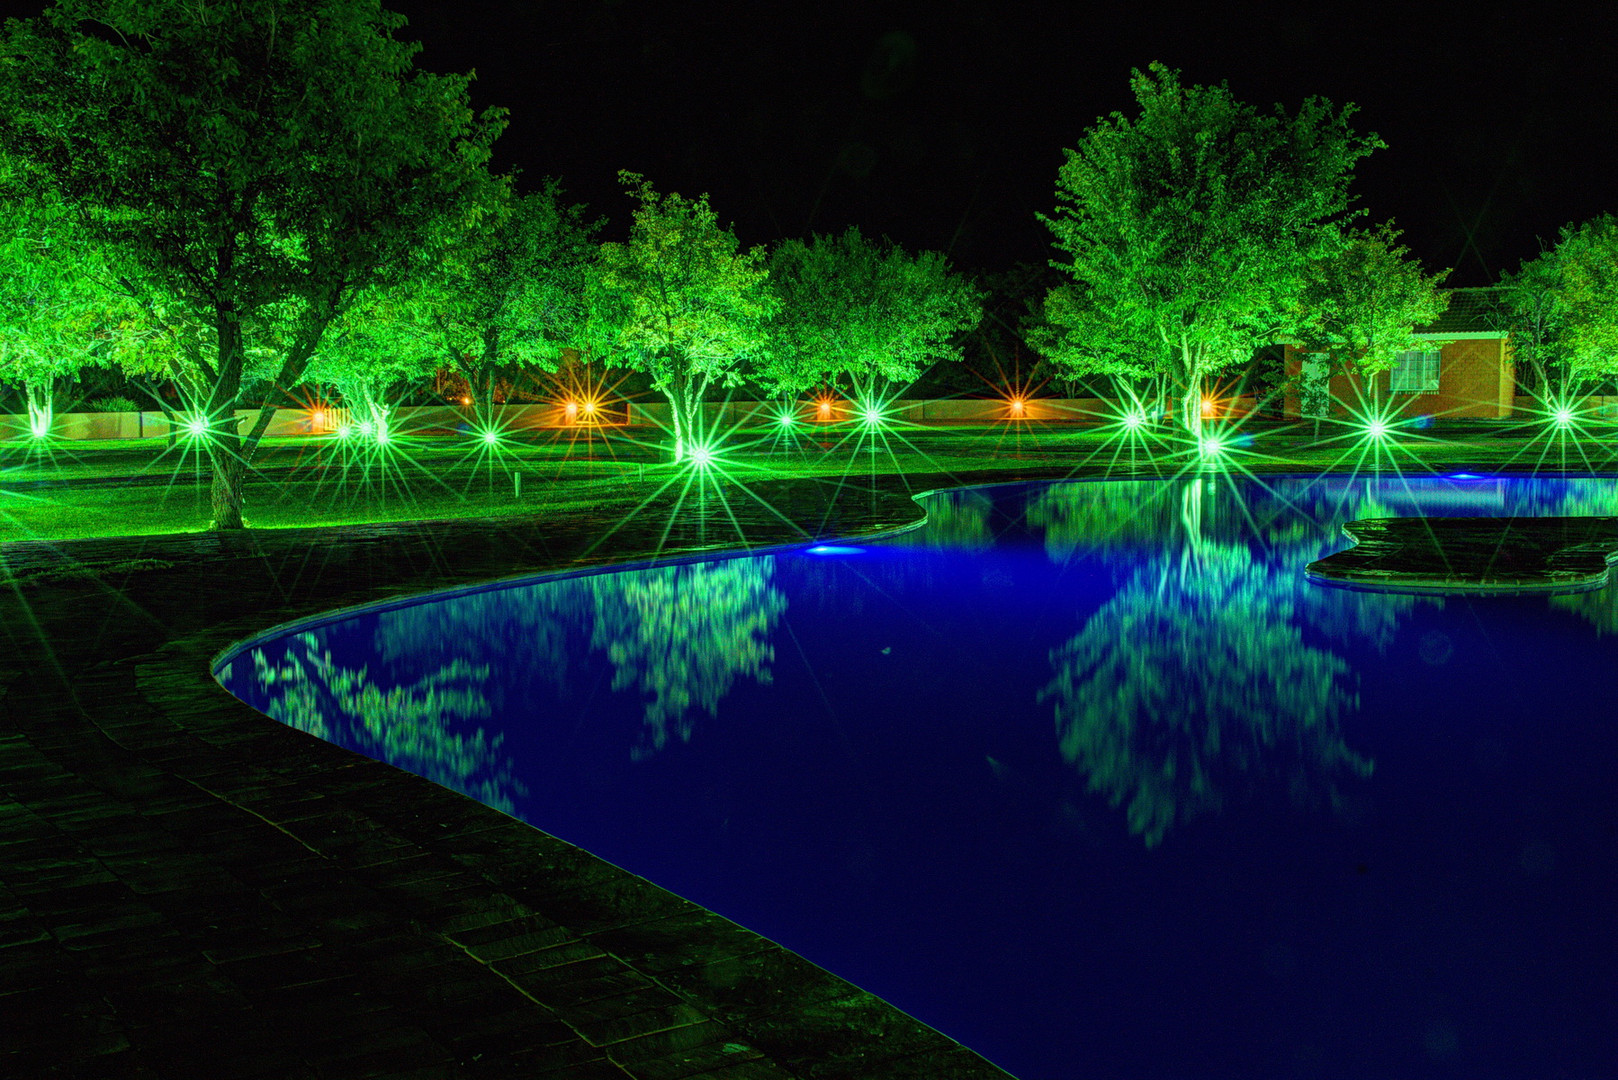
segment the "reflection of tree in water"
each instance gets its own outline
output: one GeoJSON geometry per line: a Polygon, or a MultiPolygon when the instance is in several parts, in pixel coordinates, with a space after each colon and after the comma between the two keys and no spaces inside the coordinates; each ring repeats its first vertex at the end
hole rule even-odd
{"type": "Polygon", "coordinates": [[[1054,702],[1059,746],[1065,759],[1086,775],[1089,788],[1126,807],[1129,828],[1154,847],[1173,824],[1217,809],[1228,799],[1280,784],[1296,801],[1337,800],[1335,781],[1340,773],[1368,776],[1373,763],[1348,749],[1339,731],[1341,715],[1357,704],[1352,674],[1343,658],[1306,643],[1299,625],[1298,582],[1243,544],[1213,542],[1202,535],[1202,486],[1195,480],[1183,487],[1178,535],[1159,539],[1171,552],[1129,575],[1119,593],[1091,617],[1081,632],[1050,654],[1055,676],[1039,697],[1054,702]]]}
{"type": "Polygon", "coordinates": [[[765,556],[622,571],[542,582],[529,586],[474,593],[437,603],[417,605],[379,613],[375,640],[377,651],[386,660],[466,662],[527,670],[566,692],[573,657],[589,649],[602,651],[613,667],[612,689],[633,689],[644,696],[644,732],[633,753],[644,757],[664,747],[672,729],[684,741],[692,734],[695,707],[712,715],[739,677],[769,683],[774,655],[770,637],[787,602],[773,583],[774,557],[765,556]]]}
{"type": "Polygon", "coordinates": [[[926,522],[915,535],[928,547],[965,551],[982,551],[994,546],[995,539],[991,523],[995,502],[987,492],[974,489],[959,489],[931,493],[925,501],[926,522]]]}
{"type": "Polygon", "coordinates": [[[774,561],[770,556],[660,567],[588,579],[596,605],[590,647],[603,650],[614,667],[613,690],[635,688],[645,699],[643,736],[632,752],[638,758],[651,756],[666,745],[671,727],[683,742],[692,736],[691,708],[699,707],[713,717],[721,700],[741,676],[769,684],[774,653],[770,638],[787,601],[772,583],[774,561]]]}
{"type": "Polygon", "coordinates": [[[285,657],[272,663],[259,648],[252,653],[257,683],[272,696],[264,711],[274,719],[446,786],[503,811],[512,812],[514,796],[523,792],[502,756],[502,736],[488,738],[480,727],[461,735],[450,730],[453,724],[487,716],[490,711],[483,687],[490,669],[456,659],[409,683],[379,687],[366,670],[339,667],[314,632],[305,632],[288,639],[285,657]]]}

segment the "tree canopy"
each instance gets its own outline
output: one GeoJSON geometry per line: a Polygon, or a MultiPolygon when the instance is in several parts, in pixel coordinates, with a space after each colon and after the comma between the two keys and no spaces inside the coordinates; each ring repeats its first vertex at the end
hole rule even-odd
{"type": "Polygon", "coordinates": [[[1397,241],[1399,233],[1387,224],[1376,228],[1345,234],[1343,244],[1305,267],[1293,338],[1307,358],[1304,364],[1305,415],[1320,414],[1307,404],[1309,398],[1321,399],[1332,374],[1351,368],[1365,375],[1392,369],[1401,351],[1415,347],[1414,327],[1434,322],[1448,307],[1449,295],[1438,287],[1444,275],[1428,275],[1397,241]]]}
{"type": "Polygon", "coordinates": [[[1355,109],[1310,97],[1293,116],[1278,106],[1268,114],[1236,100],[1227,86],[1183,86],[1178,73],[1155,63],[1130,79],[1140,113],[1132,118],[1117,112],[1088,128],[1059,171],[1054,215],[1042,216],[1064,258],[1052,264],[1072,278],[1072,289],[1052,313],[1061,326],[1074,327],[1079,347],[1069,354],[1121,366],[1123,350],[1147,350],[1142,366],[1172,377],[1185,396],[1183,415],[1188,427],[1198,427],[1200,384],[1206,376],[1242,361],[1289,329],[1307,267],[1339,246],[1341,226],[1352,216],[1348,188],[1356,161],[1383,145],[1375,135],[1357,135],[1348,123],[1355,109]]]}
{"type": "Polygon", "coordinates": [[[1542,394],[1549,391],[1558,377],[1576,382],[1609,377],[1618,372],[1618,217],[1604,215],[1581,224],[1563,227],[1558,244],[1503,278],[1514,357],[1528,365],[1542,394]]]}
{"type": "Polygon", "coordinates": [[[595,338],[610,350],[606,361],[647,373],[655,389],[666,396],[671,406],[675,460],[682,460],[701,437],[700,405],[709,386],[734,387],[741,382],[744,362],[765,354],[768,342],[767,324],[778,303],[768,287],[764,249],[741,250],[734,232],[720,226],[706,195],[693,200],[675,193],[659,194],[644,177],[624,170],[619,177],[637,202],[627,243],[603,243],[592,287],[591,312],[595,338]]]}
{"type": "Polygon", "coordinates": [[[477,409],[486,416],[491,409],[496,378],[529,369],[556,370],[562,348],[578,341],[587,316],[587,284],[598,249],[595,237],[602,223],[585,218],[585,206],[566,203],[559,179],[546,179],[539,190],[507,199],[498,214],[487,217],[467,233],[420,289],[419,314],[436,342],[438,354],[468,380],[477,409]]]}
{"type": "Polygon", "coordinates": [[[284,392],[299,382],[328,325],[370,287],[398,282],[434,259],[456,223],[471,224],[491,205],[494,185],[486,170],[490,144],[504,124],[499,114],[474,115],[468,99],[469,76],[439,76],[413,68],[419,46],[393,37],[405,22],[372,0],[246,0],[228,5],[182,3],[177,0],[58,0],[41,17],[8,22],[0,84],[0,147],[35,163],[90,233],[118,252],[130,287],[176,320],[208,327],[211,339],[193,358],[210,419],[214,525],[241,528],[241,477],[276,403],[269,399],[245,440],[230,417],[242,393],[249,333],[278,341],[279,362],[270,382],[284,392]]]}
{"type": "Polygon", "coordinates": [[[771,355],[756,369],[759,380],[776,393],[794,395],[820,383],[851,382],[857,392],[868,392],[876,382],[911,383],[936,361],[960,361],[959,335],[974,328],[982,316],[981,298],[969,282],[951,272],[943,254],[926,250],[913,256],[892,243],[867,241],[855,227],[836,237],[814,235],[809,241],[787,240],[777,246],[770,258],[770,279],[780,303],[771,325],[771,355]]]}
{"type": "Polygon", "coordinates": [[[32,432],[41,436],[49,427],[58,388],[87,366],[115,363],[135,368],[152,363],[155,351],[143,348],[148,336],[139,309],[118,291],[103,251],[79,228],[60,200],[18,161],[0,159],[0,381],[23,386],[32,432]]]}

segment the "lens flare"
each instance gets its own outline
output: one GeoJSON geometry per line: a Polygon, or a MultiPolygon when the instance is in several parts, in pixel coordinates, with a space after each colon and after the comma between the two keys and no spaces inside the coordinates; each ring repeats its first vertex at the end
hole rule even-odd
{"type": "Polygon", "coordinates": [[[208,433],[210,426],[208,418],[204,416],[191,416],[184,421],[184,428],[188,435],[194,438],[203,436],[208,433]]]}
{"type": "Polygon", "coordinates": [[[1574,420],[1574,411],[1569,406],[1563,405],[1556,408],[1552,414],[1552,420],[1556,426],[1564,428],[1570,426],[1574,420]]]}
{"type": "Polygon", "coordinates": [[[1145,427],[1148,420],[1143,410],[1132,409],[1122,416],[1122,425],[1129,430],[1139,430],[1145,427]]]}
{"type": "Polygon", "coordinates": [[[692,447],[687,454],[687,459],[694,468],[701,469],[707,469],[714,463],[716,455],[712,447],[700,444],[692,447]]]}

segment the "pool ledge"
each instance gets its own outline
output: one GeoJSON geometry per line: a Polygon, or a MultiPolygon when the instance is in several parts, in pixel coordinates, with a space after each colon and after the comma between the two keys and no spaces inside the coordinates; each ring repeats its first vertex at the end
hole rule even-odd
{"type": "Polygon", "coordinates": [[[1308,565],[1306,577],[1325,584],[1389,592],[1493,594],[1582,592],[1600,588],[1607,583],[1609,566],[1618,559],[1618,517],[1584,517],[1486,518],[1442,517],[1369,518],[1346,523],[1343,528],[1355,545],[1308,565]]]}
{"type": "Polygon", "coordinates": [[[3,545],[0,554],[0,892],[0,1075],[283,1077],[470,1080],[542,1075],[553,1080],[674,1080],[1008,1080],[1005,1072],[936,1031],[776,944],[574,847],[460,795],[269,720],[227,694],[207,673],[219,651],[269,625],[338,609],[535,574],[744,546],[761,547],[888,531],[916,519],[912,479],[879,477],[872,490],[797,479],[756,483],[723,520],[748,537],[742,546],[705,516],[679,514],[678,491],[647,498],[632,485],[589,512],[535,511],[505,519],[3,545]]]}

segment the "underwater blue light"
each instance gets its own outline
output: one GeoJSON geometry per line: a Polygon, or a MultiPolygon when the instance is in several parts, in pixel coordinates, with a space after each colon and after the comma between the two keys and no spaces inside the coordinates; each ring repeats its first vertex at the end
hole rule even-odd
{"type": "Polygon", "coordinates": [[[1486,479],[1486,477],[1475,474],[1461,472],[1459,473],[1448,474],[1445,479],[1461,481],[1476,480],[1486,479]]]}
{"type": "Polygon", "coordinates": [[[864,549],[856,547],[832,545],[818,545],[805,549],[805,554],[820,555],[850,555],[863,553],[864,549]]]}

